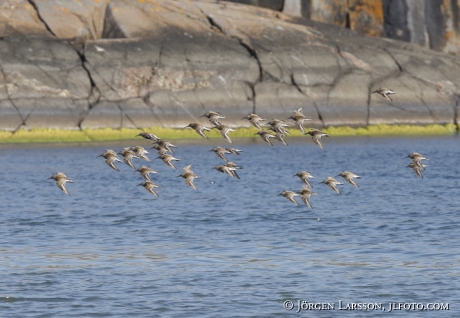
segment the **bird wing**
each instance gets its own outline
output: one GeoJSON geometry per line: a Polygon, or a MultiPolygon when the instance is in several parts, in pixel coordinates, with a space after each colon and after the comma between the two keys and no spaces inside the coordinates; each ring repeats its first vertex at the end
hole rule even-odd
{"type": "Polygon", "coordinates": [[[111,156],[106,159],[106,163],[113,169],[119,172],[120,172],[119,168],[115,165],[115,161],[117,160],[117,157],[115,157],[111,156]]]}
{"type": "Polygon", "coordinates": [[[149,186],[151,187],[146,188],[148,192],[149,192],[157,197],[159,197],[158,193],[155,191],[153,186],[149,186]]]}
{"type": "Polygon", "coordinates": [[[202,128],[195,131],[201,136],[206,139],[210,139],[204,134],[203,129],[205,128],[202,128]]]}
{"type": "Polygon", "coordinates": [[[132,158],[135,156],[129,155],[128,155],[124,157],[124,162],[131,167],[131,168],[136,169],[132,161],[132,158]]]}
{"type": "Polygon", "coordinates": [[[222,136],[230,143],[232,143],[232,141],[228,135],[229,131],[228,129],[222,129],[221,132],[222,136]]]}
{"type": "Polygon", "coordinates": [[[284,144],[284,145],[288,146],[288,143],[285,141],[284,136],[283,134],[279,133],[277,134],[278,138],[276,138],[284,144]]]}
{"type": "Polygon", "coordinates": [[[314,136],[313,135],[312,139],[314,142],[316,144],[322,149],[324,150],[324,148],[322,144],[320,138],[322,137],[319,134],[314,136]]]}
{"type": "Polygon", "coordinates": [[[337,188],[335,184],[329,184],[329,185],[333,190],[339,194],[341,194],[341,191],[337,188]]]}
{"type": "Polygon", "coordinates": [[[68,181],[64,179],[59,179],[56,183],[59,188],[65,193],[68,195],[70,195],[70,194],[67,188],[66,187],[65,183],[68,181]]]}
{"type": "Polygon", "coordinates": [[[297,120],[295,123],[296,127],[301,130],[302,133],[305,134],[305,131],[303,125],[303,120],[297,120]]]}
{"type": "Polygon", "coordinates": [[[178,169],[176,167],[172,162],[172,158],[168,158],[170,159],[165,159],[164,161],[166,164],[174,169],[178,169]]]}
{"type": "Polygon", "coordinates": [[[306,177],[302,179],[303,182],[307,184],[310,188],[313,188],[312,184],[309,182],[308,177],[306,177]]]}
{"type": "Polygon", "coordinates": [[[346,180],[351,184],[356,187],[359,188],[359,185],[351,178],[347,178],[346,180]]]}
{"type": "Polygon", "coordinates": [[[388,94],[383,93],[382,95],[386,98],[391,101],[393,101],[390,96],[386,95],[388,94]]]}
{"type": "Polygon", "coordinates": [[[198,190],[198,189],[194,183],[194,176],[190,175],[191,176],[186,177],[185,182],[194,189],[197,190],[198,190]]]}
{"type": "Polygon", "coordinates": [[[416,174],[422,178],[424,178],[420,168],[416,166],[414,166],[413,169],[416,174]]]}
{"type": "Polygon", "coordinates": [[[302,197],[301,198],[304,203],[311,209],[313,209],[313,208],[309,200],[310,196],[310,194],[306,194],[308,195],[302,195],[302,197]]]}
{"type": "Polygon", "coordinates": [[[296,205],[300,205],[299,204],[295,199],[293,195],[289,195],[291,196],[286,196],[287,199],[292,202],[296,204],[296,205]]]}
{"type": "Polygon", "coordinates": [[[225,157],[223,153],[216,153],[218,157],[226,161],[227,162],[229,162],[229,160],[225,157]]]}

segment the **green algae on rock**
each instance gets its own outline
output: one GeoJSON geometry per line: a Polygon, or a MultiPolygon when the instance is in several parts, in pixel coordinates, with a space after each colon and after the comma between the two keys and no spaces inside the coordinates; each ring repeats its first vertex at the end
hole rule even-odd
{"type": "MultiPolygon", "coordinates": [[[[106,128],[102,129],[67,130],[61,129],[34,129],[28,130],[22,129],[15,132],[0,131],[0,143],[11,143],[72,142],[108,141],[123,140],[135,140],[137,135],[141,132],[152,132],[164,139],[197,139],[202,138],[192,130],[186,129],[181,129],[157,127],[152,127],[147,129],[131,129],[127,128],[117,129],[106,128]]],[[[385,136],[389,135],[393,136],[422,135],[446,135],[455,134],[458,129],[456,124],[439,125],[435,124],[422,126],[412,125],[391,125],[381,124],[355,128],[344,126],[335,127],[331,126],[322,130],[333,136],[385,136]]],[[[231,133],[231,137],[237,138],[254,137],[258,130],[253,127],[248,128],[239,128],[234,132],[231,133]]],[[[208,135],[211,139],[222,138],[218,130],[213,129],[208,135]]],[[[291,134],[287,137],[298,137],[303,135],[299,129],[290,129],[291,134]]],[[[306,127],[306,132],[311,128],[306,127]]]]}

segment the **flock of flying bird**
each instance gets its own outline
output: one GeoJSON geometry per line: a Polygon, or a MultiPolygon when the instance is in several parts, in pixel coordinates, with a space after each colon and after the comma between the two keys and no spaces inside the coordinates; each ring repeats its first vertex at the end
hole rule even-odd
{"type": "MultiPolygon", "coordinates": [[[[147,154],[149,153],[143,146],[125,147],[118,153],[112,149],[108,149],[98,157],[104,157],[105,161],[112,169],[119,171],[116,162],[124,162],[141,175],[145,181],[137,185],[143,187],[154,196],[159,196],[155,189],[161,187],[151,179],[150,175],[158,172],[144,165],[137,169],[131,161],[135,158],[151,161],[147,154]],[[123,156],[123,161],[118,156],[123,156]]],[[[255,127],[259,129],[257,133],[263,140],[272,146],[271,138],[275,138],[285,145],[289,145],[285,139],[286,135],[291,133],[285,128],[290,126],[284,120],[274,119],[264,125],[269,126],[267,131],[263,128],[262,121],[267,121],[256,114],[252,113],[241,119],[246,119],[255,127]],[[268,130],[274,131],[274,135],[268,130]]],[[[173,156],[175,145],[151,133],[143,132],[137,135],[153,142],[152,149],[156,149],[159,155],[156,159],[160,159],[171,168],[177,169],[173,162],[181,160],[173,156]]],[[[218,120],[226,118],[215,111],[209,111],[201,117],[206,117],[215,126],[210,128],[198,123],[191,123],[184,128],[193,128],[202,138],[209,139],[204,132],[213,129],[218,129],[223,137],[230,143],[233,143],[228,133],[236,131],[218,120]]],[[[299,192],[285,190],[279,194],[299,206],[294,197],[300,196],[303,202],[312,209],[310,201],[310,196],[317,193],[312,191],[313,187],[309,180],[315,178],[309,171],[301,171],[293,175],[300,178],[305,184],[299,192]]],[[[234,178],[240,179],[237,170],[243,168],[225,158],[225,154],[239,155],[243,151],[235,148],[216,147],[210,150],[227,163],[213,167],[218,171],[229,175],[234,178]]],[[[297,128],[301,130],[304,135],[310,135],[314,143],[323,149],[321,138],[330,136],[318,129],[313,128],[306,133],[303,126],[304,121],[312,120],[302,113],[302,108],[298,108],[289,119],[293,120],[297,128]]],[[[407,156],[413,160],[407,167],[412,168],[417,175],[423,178],[422,171],[428,166],[423,164],[420,160],[429,160],[419,153],[413,153],[407,156]]],[[[187,185],[198,191],[193,179],[201,177],[192,171],[192,164],[183,168],[184,172],[178,176],[184,178],[187,185]]],[[[70,194],[66,186],[67,182],[74,183],[64,173],[59,172],[48,178],[55,180],[58,187],[69,196],[70,194]]],[[[337,186],[345,184],[332,177],[327,177],[322,183],[327,185],[340,195],[342,193],[337,186]]],[[[338,175],[354,186],[359,188],[359,185],[353,179],[361,177],[349,171],[343,171],[338,175]]],[[[385,88],[380,88],[373,92],[393,101],[388,95],[395,94],[392,90],[385,88]]]]}

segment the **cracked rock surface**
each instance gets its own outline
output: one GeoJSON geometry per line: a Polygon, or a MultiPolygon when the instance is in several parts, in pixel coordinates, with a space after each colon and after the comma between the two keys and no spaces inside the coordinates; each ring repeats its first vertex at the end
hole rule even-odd
{"type": "Polygon", "coordinates": [[[10,17],[17,17],[12,22],[3,12],[0,16],[0,130],[13,131],[20,128],[46,127],[72,129],[97,128],[136,128],[156,126],[183,127],[191,122],[209,123],[199,117],[210,109],[226,115],[226,122],[236,126],[249,126],[248,122],[240,119],[250,112],[256,112],[265,118],[284,119],[301,106],[305,115],[311,117],[313,126],[345,125],[360,126],[383,123],[394,124],[438,124],[457,123],[460,70],[460,57],[428,50],[413,44],[391,40],[359,36],[352,31],[256,7],[233,3],[206,1],[134,1],[123,0],[79,1],[80,5],[61,0],[33,1],[7,0],[10,17]],[[379,87],[388,87],[397,92],[393,103],[372,92],[379,87]]]}

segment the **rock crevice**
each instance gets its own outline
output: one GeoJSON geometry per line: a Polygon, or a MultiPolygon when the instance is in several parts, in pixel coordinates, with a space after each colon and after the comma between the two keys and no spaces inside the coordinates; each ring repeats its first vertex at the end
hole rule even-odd
{"type": "Polygon", "coordinates": [[[17,41],[10,36],[0,42],[0,112],[9,115],[0,124],[0,129],[14,131],[19,128],[54,127],[76,129],[109,127],[114,128],[136,128],[156,126],[183,127],[191,121],[199,120],[205,110],[214,110],[224,113],[228,122],[234,126],[248,125],[240,119],[252,111],[269,118],[284,118],[294,110],[302,107],[312,126],[346,125],[359,126],[383,123],[394,124],[458,124],[458,103],[460,91],[456,84],[460,79],[460,58],[427,50],[415,45],[391,40],[362,37],[348,30],[256,7],[204,1],[184,2],[133,2],[126,0],[101,1],[94,11],[84,37],[63,37],[59,34],[73,34],[63,26],[57,31],[54,22],[48,21],[53,0],[45,5],[29,0],[48,35],[40,37],[20,36],[26,41],[17,41]],[[392,103],[371,92],[379,87],[389,87],[398,92],[392,103]],[[139,18],[134,24],[133,17],[139,18]]]}

